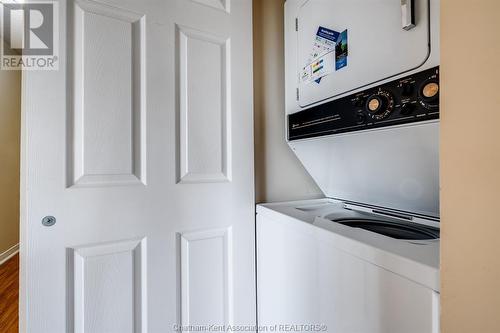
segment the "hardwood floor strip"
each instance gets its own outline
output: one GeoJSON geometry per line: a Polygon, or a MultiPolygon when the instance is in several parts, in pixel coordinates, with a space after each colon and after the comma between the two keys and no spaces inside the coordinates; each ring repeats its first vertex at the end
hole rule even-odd
{"type": "Polygon", "coordinates": [[[17,254],[0,266],[0,332],[5,333],[14,333],[18,332],[18,306],[19,284],[19,254],[17,254]]]}

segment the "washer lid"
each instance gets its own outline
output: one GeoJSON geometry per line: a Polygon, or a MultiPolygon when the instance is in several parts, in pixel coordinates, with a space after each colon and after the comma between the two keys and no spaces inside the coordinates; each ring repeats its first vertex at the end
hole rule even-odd
{"type": "Polygon", "coordinates": [[[402,5],[400,0],[306,0],[297,13],[297,76],[299,80],[298,90],[299,106],[304,107],[417,68],[425,63],[430,53],[430,9],[428,0],[414,1],[415,26],[407,31],[402,27],[402,5]],[[322,35],[320,28],[324,29],[325,39],[318,41],[316,37],[322,35]],[[314,78],[319,75],[324,75],[319,83],[315,82],[314,78]],[[304,75],[304,70],[310,71],[310,76],[304,75]],[[335,51],[335,45],[340,43],[341,47],[335,51]],[[322,62],[317,66],[313,66],[317,62],[322,62]]]}
{"type": "Polygon", "coordinates": [[[288,142],[291,148],[327,197],[371,206],[375,206],[438,218],[439,214],[439,123],[433,122],[361,132],[294,141],[288,142]]]}

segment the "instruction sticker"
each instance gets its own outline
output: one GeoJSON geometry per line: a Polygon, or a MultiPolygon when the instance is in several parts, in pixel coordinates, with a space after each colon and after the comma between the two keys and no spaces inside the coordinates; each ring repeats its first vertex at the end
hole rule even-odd
{"type": "Polygon", "coordinates": [[[310,55],[309,62],[313,62],[315,59],[335,50],[336,43],[340,34],[333,30],[320,26],[317,31],[315,38],[315,41],[313,46],[313,50],[310,55]]]}
{"type": "Polygon", "coordinates": [[[343,67],[347,66],[347,30],[345,30],[341,33],[321,26],[318,29],[314,40],[313,49],[308,59],[308,64],[302,70],[300,77],[301,82],[305,83],[312,82],[320,83],[321,78],[343,67]]]}
{"type": "Polygon", "coordinates": [[[301,82],[308,82],[317,81],[319,84],[319,80],[324,76],[334,71],[335,65],[334,52],[329,52],[318,58],[310,64],[304,67],[301,76],[301,82]]]}

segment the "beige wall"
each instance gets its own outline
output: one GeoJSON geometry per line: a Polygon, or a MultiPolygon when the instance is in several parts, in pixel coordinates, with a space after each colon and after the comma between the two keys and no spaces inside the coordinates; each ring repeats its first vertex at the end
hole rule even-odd
{"type": "Polygon", "coordinates": [[[500,137],[500,0],[441,0],[442,8],[442,43],[441,76],[442,80],[441,185],[442,220],[441,245],[441,275],[442,333],[473,333],[500,332],[500,137]]]}
{"type": "Polygon", "coordinates": [[[20,131],[21,72],[0,70],[0,211],[1,215],[0,222],[0,254],[19,242],[19,153],[20,145],[19,141],[20,131]]]}
{"type": "Polygon", "coordinates": [[[254,62],[254,94],[255,116],[255,150],[256,198],[257,202],[281,201],[321,197],[322,193],[297,159],[285,142],[284,115],[284,51],[283,12],[284,0],[253,0],[254,62]]]}

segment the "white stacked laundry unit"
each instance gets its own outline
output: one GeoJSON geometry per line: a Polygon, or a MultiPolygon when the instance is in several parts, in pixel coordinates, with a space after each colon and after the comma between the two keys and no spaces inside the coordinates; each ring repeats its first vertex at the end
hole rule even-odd
{"type": "Polygon", "coordinates": [[[281,330],[384,333],[391,332],[418,333],[439,331],[439,1],[349,0],[287,0],[285,5],[286,123],[288,144],[325,194],[325,199],[258,205],[257,210],[258,322],[263,330],[280,325],[281,330]]]}

